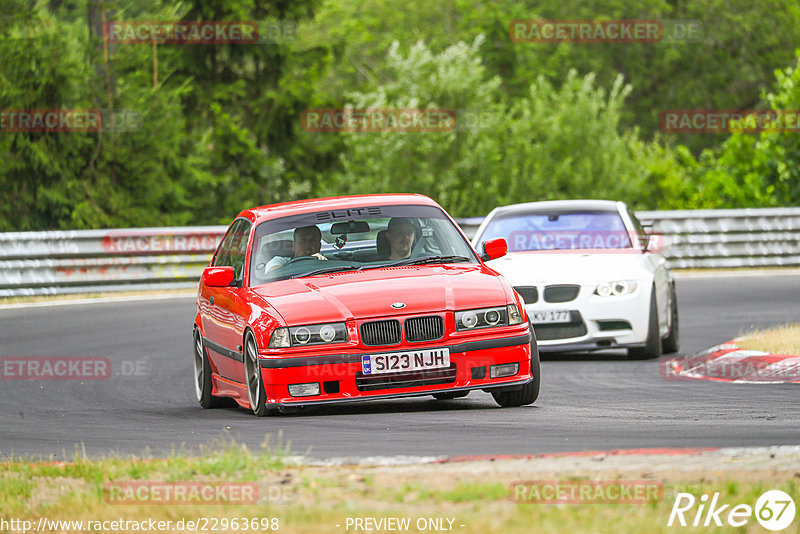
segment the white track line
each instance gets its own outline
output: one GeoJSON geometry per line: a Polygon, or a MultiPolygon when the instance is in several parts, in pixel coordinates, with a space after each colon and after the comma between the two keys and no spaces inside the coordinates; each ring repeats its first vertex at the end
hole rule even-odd
{"type": "Polygon", "coordinates": [[[196,298],[196,290],[189,293],[175,293],[160,295],[136,295],[116,297],[104,297],[80,299],[62,300],[47,301],[41,302],[19,303],[0,305],[0,310],[14,309],[52,307],[58,306],[96,304],[159,300],[196,298]]]}
{"type": "Polygon", "coordinates": [[[683,272],[680,270],[672,270],[673,274],[676,279],[691,279],[716,278],[729,277],[742,278],[772,276],[800,276],[800,269],[790,269],[758,269],[736,270],[715,270],[707,272],[683,272]]]}

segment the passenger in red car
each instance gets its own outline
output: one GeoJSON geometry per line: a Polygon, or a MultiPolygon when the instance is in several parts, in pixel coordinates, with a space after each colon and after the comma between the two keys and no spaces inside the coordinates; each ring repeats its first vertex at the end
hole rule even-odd
{"type": "Polygon", "coordinates": [[[294,258],[305,257],[313,257],[320,260],[327,260],[320,252],[321,246],[321,231],[316,225],[310,226],[295,228],[293,236],[293,254],[292,258],[281,256],[274,256],[268,263],[264,269],[268,272],[281,267],[294,258]]]}
{"type": "Polygon", "coordinates": [[[410,257],[415,240],[416,234],[416,226],[410,219],[404,218],[394,218],[389,221],[387,236],[390,247],[389,260],[398,260],[410,257]]]}

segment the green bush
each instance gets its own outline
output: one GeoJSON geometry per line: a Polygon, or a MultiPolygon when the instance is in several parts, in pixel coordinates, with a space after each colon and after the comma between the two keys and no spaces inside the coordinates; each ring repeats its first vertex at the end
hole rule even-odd
{"type": "MultiPolygon", "coordinates": [[[[686,169],[691,177],[691,185],[684,204],[689,208],[724,208],[794,206],[800,205],[800,133],[796,126],[793,131],[765,132],[757,134],[736,132],[731,134],[719,148],[704,150],[698,161],[686,169]]],[[[762,95],[762,99],[770,110],[797,112],[800,108],[800,48],[796,53],[796,66],[776,71],[773,91],[762,95]]]]}
{"type": "MultiPolygon", "coordinates": [[[[458,43],[436,55],[420,41],[403,54],[396,43],[387,54],[380,84],[374,84],[369,91],[348,93],[348,106],[355,108],[444,108],[456,111],[456,128],[445,132],[349,132],[341,134],[345,142],[340,167],[319,192],[326,195],[377,192],[420,192],[435,198],[457,217],[484,214],[497,205],[538,200],[585,197],[627,200],[654,208],[658,203],[645,191],[650,181],[682,180],[683,174],[677,160],[666,147],[638,140],[635,131],[621,132],[619,125],[624,100],[631,90],[618,75],[610,91],[596,86],[594,74],[579,76],[573,69],[558,88],[541,75],[531,83],[527,97],[506,103],[501,95],[499,77],[488,77],[478,52],[484,38],[478,37],[472,44],[458,43]],[[463,127],[458,120],[464,112],[481,120],[476,128],[463,127]]],[[[335,134],[317,133],[321,137],[335,134]]]]}

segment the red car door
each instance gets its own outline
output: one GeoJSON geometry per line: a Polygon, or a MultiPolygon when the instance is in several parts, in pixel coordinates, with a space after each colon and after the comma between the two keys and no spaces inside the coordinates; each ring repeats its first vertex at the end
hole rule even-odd
{"type": "MultiPolygon", "coordinates": [[[[242,345],[247,309],[243,294],[246,290],[240,287],[213,287],[203,286],[201,290],[201,319],[207,348],[212,371],[224,377],[244,384],[244,371],[242,351],[242,345]]],[[[231,226],[222,241],[214,258],[213,266],[234,266],[235,276],[240,285],[244,270],[244,266],[251,225],[247,219],[237,219],[231,226]]]]}

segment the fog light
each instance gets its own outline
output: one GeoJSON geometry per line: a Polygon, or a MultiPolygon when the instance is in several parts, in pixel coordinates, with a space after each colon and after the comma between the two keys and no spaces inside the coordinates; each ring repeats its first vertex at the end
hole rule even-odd
{"type": "Polygon", "coordinates": [[[490,367],[490,378],[496,378],[503,377],[512,376],[517,374],[519,369],[519,364],[517,363],[494,365],[490,367]]]}
{"type": "Polygon", "coordinates": [[[320,395],[320,384],[316,382],[312,383],[292,384],[288,385],[289,394],[293,397],[302,397],[320,395]]]}

